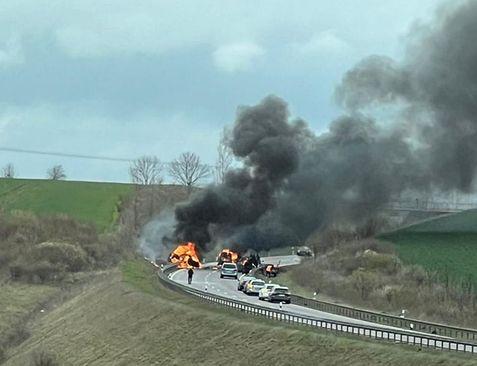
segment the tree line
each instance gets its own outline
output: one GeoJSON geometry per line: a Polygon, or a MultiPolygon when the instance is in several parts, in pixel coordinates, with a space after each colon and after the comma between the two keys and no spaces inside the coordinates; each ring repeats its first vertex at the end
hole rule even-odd
{"type": "MultiPolygon", "coordinates": [[[[46,178],[52,180],[62,180],[66,178],[66,175],[65,170],[62,165],[58,164],[53,166],[47,170],[46,174],[46,178]]],[[[1,172],[1,176],[4,178],[14,178],[18,175],[17,174],[15,167],[12,163],[8,163],[2,168],[1,172]]]]}
{"type": "MultiPolygon", "coordinates": [[[[226,173],[231,167],[233,163],[233,155],[228,145],[227,140],[229,135],[228,130],[224,127],[217,149],[217,157],[216,164],[212,166],[203,163],[200,158],[196,153],[188,151],[181,154],[171,162],[167,163],[162,163],[158,157],[153,155],[146,155],[138,158],[132,161],[129,167],[129,176],[132,183],[140,186],[159,185],[163,183],[166,171],[174,182],[187,187],[189,191],[203,180],[212,176],[216,183],[222,183],[225,177],[226,173]]],[[[46,178],[50,180],[64,180],[67,176],[64,168],[61,164],[57,164],[48,169],[46,173],[46,178]]],[[[4,178],[14,178],[18,175],[15,167],[12,163],[8,163],[1,169],[1,176],[4,178]]]]}

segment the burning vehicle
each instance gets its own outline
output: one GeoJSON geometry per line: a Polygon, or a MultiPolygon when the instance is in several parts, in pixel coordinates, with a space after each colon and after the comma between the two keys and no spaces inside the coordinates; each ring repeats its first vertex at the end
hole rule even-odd
{"type": "Polygon", "coordinates": [[[176,264],[178,268],[201,268],[201,263],[199,258],[200,256],[195,244],[191,242],[187,242],[179,245],[177,247],[169,256],[169,260],[172,264],[176,264]]]}
{"type": "Polygon", "coordinates": [[[233,251],[229,249],[223,249],[219,254],[217,257],[217,262],[218,266],[220,266],[224,263],[237,263],[240,257],[239,253],[233,251]]]}
{"type": "Polygon", "coordinates": [[[258,271],[262,273],[264,275],[268,277],[275,277],[277,276],[279,271],[279,267],[278,265],[270,264],[263,264],[259,266],[258,271]]]}
{"type": "Polygon", "coordinates": [[[249,256],[243,256],[237,264],[239,272],[245,273],[249,273],[253,268],[257,268],[260,266],[261,260],[258,254],[252,254],[249,256]]]}

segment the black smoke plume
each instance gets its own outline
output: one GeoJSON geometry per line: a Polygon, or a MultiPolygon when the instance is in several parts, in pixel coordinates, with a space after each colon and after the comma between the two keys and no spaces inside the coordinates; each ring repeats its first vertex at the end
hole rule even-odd
{"type": "Polygon", "coordinates": [[[197,194],[190,202],[178,206],[175,213],[177,222],[176,233],[183,240],[195,241],[202,249],[212,242],[212,234],[217,238],[227,238],[239,232],[252,229],[277,203],[277,199],[285,183],[285,179],[295,172],[298,167],[300,158],[300,144],[306,137],[308,133],[304,123],[299,120],[290,122],[286,103],[277,97],[269,96],[258,105],[253,107],[244,107],[239,110],[230,141],[230,147],[235,155],[243,160],[244,168],[228,172],[223,185],[211,186],[197,194]]]}
{"type": "Polygon", "coordinates": [[[375,215],[392,197],[407,189],[420,190],[434,189],[472,191],[477,166],[477,25],[477,1],[468,1],[457,7],[441,10],[431,25],[414,27],[408,41],[406,56],[400,63],[384,56],[370,56],[346,73],[335,93],[347,113],[331,123],[328,132],[316,137],[301,120],[290,121],[286,102],[271,95],[257,105],[239,109],[230,141],[230,147],[235,155],[243,161],[243,168],[229,172],[223,185],[206,187],[187,203],[177,207],[175,213],[177,223],[175,233],[179,239],[196,242],[203,250],[218,242],[226,240],[233,246],[260,249],[284,245],[304,240],[312,232],[339,223],[361,224],[375,215]]]}
{"type": "Polygon", "coordinates": [[[435,21],[427,26],[415,26],[408,43],[405,60],[401,63],[394,62],[388,58],[375,56],[365,59],[346,74],[341,85],[337,91],[338,98],[347,109],[356,110],[372,106],[394,103],[401,106],[402,117],[421,146],[419,157],[427,171],[430,182],[443,189],[457,188],[468,192],[472,190],[477,166],[477,46],[475,41],[477,33],[477,1],[467,1],[454,8],[442,9],[435,21]]]}

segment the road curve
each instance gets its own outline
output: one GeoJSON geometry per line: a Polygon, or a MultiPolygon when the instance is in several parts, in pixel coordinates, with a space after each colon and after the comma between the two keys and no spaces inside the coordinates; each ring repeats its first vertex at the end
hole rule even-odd
{"type": "MultiPolygon", "coordinates": [[[[236,300],[247,302],[251,304],[277,309],[297,315],[305,316],[317,319],[344,322],[351,324],[370,326],[375,328],[379,328],[402,331],[402,328],[393,327],[342,316],[329,313],[292,304],[286,304],[270,303],[266,301],[259,300],[257,296],[251,296],[237,290],[237,280],[233,279],[221,279],[219,271],[208,264],[204,269],[197,269],[194,274],[192,283],[190,286],[196,289],[236,300]]],[[[286,256],[278,257],[261,258],[263,263],[271,263],[278,264],[279,261],[281,266],[295,265],[300,263],[300,258],[296,256],[286,256]]],[[[169,277],[172,281],[183,284],[187,284],[187,271],[183,269],[171,273],[169,277]]],[[[425,334],[418,332],[412,332],[418,334],[425,334]]],[[[276,282],[279,283],[279,277],[276,282]]]]}

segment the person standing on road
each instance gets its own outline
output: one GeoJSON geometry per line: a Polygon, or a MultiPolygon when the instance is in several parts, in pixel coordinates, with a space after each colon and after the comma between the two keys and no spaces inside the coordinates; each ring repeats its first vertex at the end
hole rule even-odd
{"type": "Polygon", "coordinates": [[[189,268],[188,271],[188,284],[191,284],[192,283],[192,279],[194,272],[195,271],[191,268],[189,268]]]}

